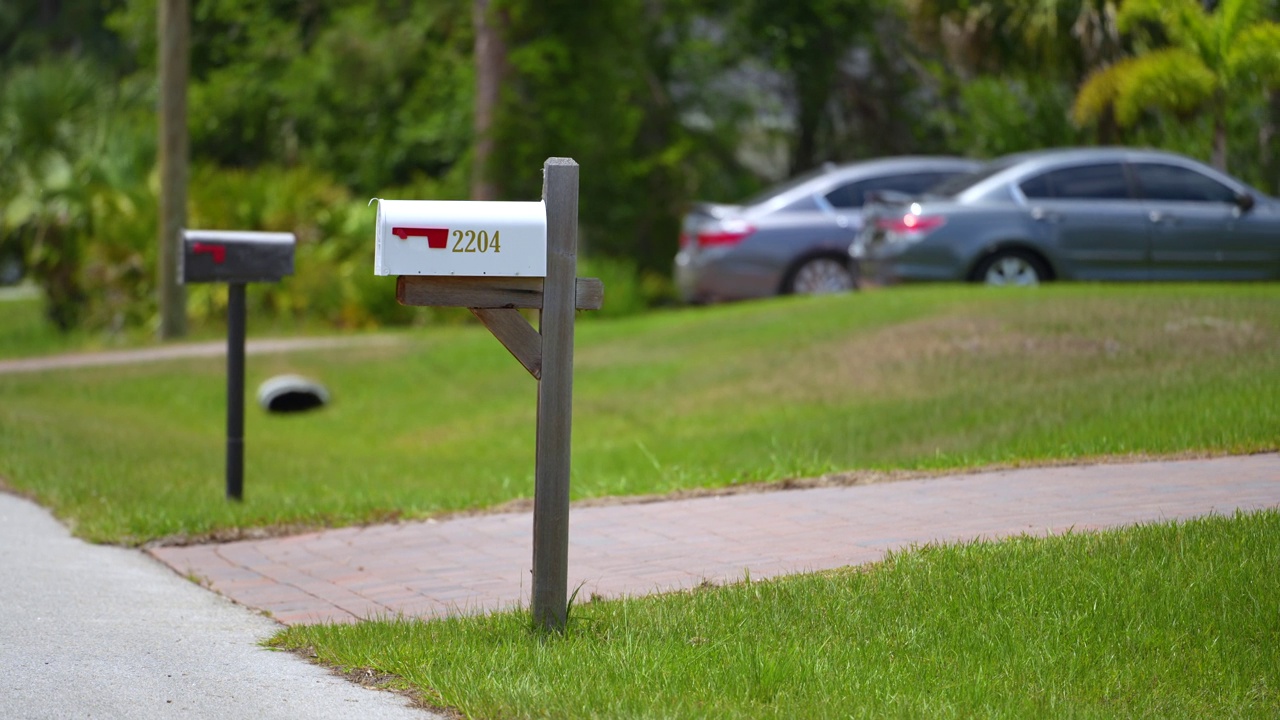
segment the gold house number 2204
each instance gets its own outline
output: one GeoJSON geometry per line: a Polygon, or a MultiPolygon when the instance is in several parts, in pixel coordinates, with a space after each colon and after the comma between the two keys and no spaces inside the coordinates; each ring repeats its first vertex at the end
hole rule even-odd
{"type": "Polygon", "coordinates": [[[500,252],[500,238],[499,231],[494,231],[491,238],[487,231],[455,230],[451,233],[453,238],[452,252],[459,253],[486,253],[491,252],[496,253],[500,252]]]}

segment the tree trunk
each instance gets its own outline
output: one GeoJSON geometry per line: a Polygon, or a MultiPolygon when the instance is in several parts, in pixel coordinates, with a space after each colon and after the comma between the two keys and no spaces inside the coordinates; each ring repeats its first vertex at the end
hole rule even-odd
{"type": "Polygon", "coordinates": [[[1272,90],[1267,93],[1267,104],[1264,120],[1258,134],[1260,164],[1264,173],[1265,183],[1262,188],[1267,192],[1274,194],[1280,189],[1280,167],[1277,162],[1279,160],[1273,146],[1277,135],[1277,125],[1280,125],[1280,90],[1272,90]]]}
{"type": "Polygon", "coordinates": [[[471,184],[471,199],[476,200],[495,200],[498,196],[499,190],[491,168],[495,145],[493,131],[496,114],[500,99],[501,87],[507,71],[507,51],[503,35],[505,29],[501,14],[490,12],[490,0],[473,0],[474,52],[476,67],[476,80],[473,127],[474,135],[474,148],[471,184]]]}
{"type": "Polygon", "coordinates": [[[78,234],[83,231],[78,227],[63,225],[54,221],[43,232],[38,241],[43,251],[32,269],[32,274],[37,277],[44,291],[46,317],[63,333],[69,332],[80,325],[88,299],[81,281],[81,270],[82,260],[78,234]]]}
{"type": "Polygon", "coordinates": [[[1096,136],[1097,144],[1103,146],[1109,146],[1122,144],[1121,129],[1116,120],[1113,104],[1109,102],[1098,119],[1096,130],[1096,136]]]}
{"type": "Polygon", "coordinates": [[[189,13],[188,0],[158,0],[159,122],[158,162],[160,179],[158,249],[158,277],[160,320],[159,335],[161,339],[173,339],[186,335],[186,292],[178,277],[180,232],[186,223],[188,168],[187,93],[189,61],[189,13]]]}
{"type": "Polygon", "coordinates": [[[1212,164],[1214,168],[1222,172],[1227,172],[1227,132],[1224,112],[1220,109],[1215,112],[1214,121],[1214,132],[1212,156],[1212,164]]]}
{"type": "Polygon", "coordinates": [[[793,73],[793,79],[797,94],[797,126],[795,135],[796,139],[792,153],[790,173],[793,177],[809,170],[818,165],[819,141],[823,116],[828,100],[830,89],[829,84],[820,80],[793,73]]]}

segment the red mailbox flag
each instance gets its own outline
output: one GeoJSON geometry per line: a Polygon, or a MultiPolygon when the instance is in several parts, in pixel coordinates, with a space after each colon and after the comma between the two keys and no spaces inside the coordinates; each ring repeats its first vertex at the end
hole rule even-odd
{"type": "Polygon", "coordinates": [[[393,227],[392,234],[405,241],[410,237],[427,237],[428,247],[434,249],[445,249],[447,246],[447,240],[449,233],[448,228],[393,227]]]}
{"type": "Polygon", "coordinates": [[[226,253],[226,249],[225,245],[198,242],[192,244],[192,252],[195,254],[211,254],[215,264],[221,264],[225,261],[226,253]]]}

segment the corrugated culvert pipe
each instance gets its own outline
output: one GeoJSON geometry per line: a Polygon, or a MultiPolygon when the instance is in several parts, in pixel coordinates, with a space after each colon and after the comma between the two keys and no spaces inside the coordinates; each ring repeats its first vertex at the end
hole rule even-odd
{"type": "Polygon", "coordinates": [[[330,399],[327,389],[319,383],[297,375],[280,375],[268,379],[259,386],[257,396],[260,406],[269,412],[278,413],[297,413],[315,409],[326,405],[330,399]]]}

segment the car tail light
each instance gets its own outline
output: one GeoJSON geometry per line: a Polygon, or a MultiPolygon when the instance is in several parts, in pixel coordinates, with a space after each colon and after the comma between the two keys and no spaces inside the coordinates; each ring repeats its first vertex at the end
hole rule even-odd
{"type": "Polygon", "coordinates": [[[907,213],[900,217],[882,218],[878,219],[876,223],[877,227],[889,233],[906,236],[923,234],[936,229],[945,224],[945,218],[940,216],[924,216],[913,213],[907,213]]]}
{"type": "Polygon", "coordinates": [[[697,240],[699,245],[704,247],[733,245],[742,241],[755,232],[755,227],[743,221],[727,222],[715,228],[702,231],[697,234],[697,240]]]}

